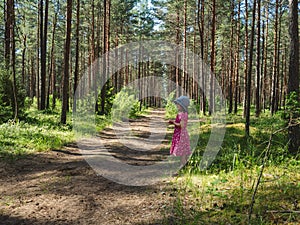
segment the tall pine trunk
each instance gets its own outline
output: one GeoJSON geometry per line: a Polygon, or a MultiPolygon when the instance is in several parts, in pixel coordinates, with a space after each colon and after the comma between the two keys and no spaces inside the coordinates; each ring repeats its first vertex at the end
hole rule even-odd
{"type": "Polygon", "coordinates": [[[260,80],[261,79],[260,72],[261,74],[260,68],[260,64],[261,60],[260,53],[261,52],[260,45],[261,39],[260,41],[261,34],[260,36],[261,31],[260,26],[261,26],[260,22],[261,16],[261,0],[258,0],[257,10],[258,14],[257,19],[257,50],[256,69],[256,117],[259,117],[261,111],[261,107],[260,88],[261,85],[260,80]]]}
{"type": "MultiPolygon", "coordinates": [[[[109,52],[110,40],[109,41],[110,33],[110,11],[111,1],[109,0],[104,0],[104,23],[103,42],[104,47],[103,50],[104,50],[103,53],[105,54],[109,52]]],[[[105,112],[105,106],[106,96],[107,84],[104,83],[102,88],[101,91],[101,114],[104,114],[105,112]]],[[[109,71],[109,58],[107,57],[105,57],[103,64],[103,69],[102,73],[103,77],[102,76],[102,81],[106,81],[109,71]]]]}
{"type": "Polygon", "coordinates": [[[254,50],[254,45],[255,27],[255,23],[256,5],[256,0],[254,0],[253,5],[252,23],[251,34],[250,45],[249,64],[247,74],[247,78],[246,101],[246,121],[245,128],[246,136],[249,137],[250,135],[250,116],[251,98],[251,87],[252,87],[251,83],[252,75],[251,77],[252,71],[252,65],[254,50]]]}
{"type": "Polygon", "coordinates": [[[210,93],[209,102],[210,100],[209,109],[209,115],[210,115],[214,112],[215,108],[214,93],[214,80],[213,78],[215,70],[215,65],[216,61],[215,58],[216,54],[215,49],[215,42],[216,24],[216,0],[213,0],[212,11],[212,19],[211,38],[211,59],[210,66],[211,70],[210,89],[210,93]]]}
{"type": "Polygon", "coordinates": [[[56,98],[55,93],[55,77],[54,79],[55,73],[55,35],[57,23],[57,12],[56,12],[53,19],[52,38],[51,48],[50,57],[50,61],[49,76],[47,92],[46,105],[47,110],[50,106],[50,93],[52,93],[52,104],[54,102],[52,105],[53,108],[55,108],[55,98],[56,98]]]}
{"type": "Polygon", "coordinates": [[[45,0],[45,16],[43,19],[43,0],[41,0],[41,6],[40,11],[41,15],[40,26],[40,34],[41,54],[41,92],[40,105],[40,109],[43,110],[46,108],[46,63],[47,39],[48,19],[48,14],[49,0],[45,0]]]}
{"type": "Polygon", "coordinates": [[[268,76],[267,78],[268,72],[268,49],[268,44],[269,26],[269,9],[268,11],[269,6],[268,4],[265,8],[265,22],[263,28],[264,31],[262,32],[264,33],[263,38],[263,47],[264,51],[263,56],[263,74],[262,72],[263,78],[263,83],[262,88],[263,86],[262,99],[262,106],[264,110],[267,108],[268,82],[268,76]]]}
{"type": "MultiPolygon", "coordinates": [[[[26,82],[27,82],[25,77],[26,75],[26,64],[25,60],[26,62],[26,58],[27,42],[27,35],[25,34],[21,36],[23,36],[23,43],[22,58],[22,83],[24,86],[25,88],[26,82]]],[[[27,85],[28,87],[28,84],[27,85]]],[[[28,95],[28,92],[27,93],[28,95]]]]}
{"type": "Polygon", "coordinates": [[[202,80],[202,109],[204,116],[206,113],[206,98],[204,90],[206,89],[206,76],[204,76],[204,47],[205,49],[204,42],[204,19],[205,13],[204,0],[198,0],[198,12],[197,16],[200,39],[200,45],[201,63],[201,72],[202,76],[200,80],[202,80]],[[201,16],[201,21],[200,19],[201,16]]]}
{"type": "Polygon", "coordinates": [[[276,0],[275,16],[274,35],[274,44],[273,63],[273,71],[272,90],[271,109],[271,113],[272,115],[276,112],[277,108],[277,98],[278,92],[277,88],[278,76],[278,59],[277,61],[278,55],[278,23],[279,5],[279,0],[276,0]]]}
{"type": "MultiPolygon", "coordinates": [[[[76,42],[75,57],[75,61],[74,78],[74,96],[76,91],[79,79],[79,42],[80,24],[80,0],[77,0],[77,4],[76,9],[77,7],[76,16],[76,42]]],[[[77,108],[76,100],[74,97],[73,110],[75,113],[77,108]]]]}
{"type": "Polygon", "coordinates": [[[9,74],[9,78],[7,78],[12,80],[7,83],[10,83],[13,91],[11,98],[11,103],[13,110],[14,115],[14,119],[15,121],[18,117],[18,110],[19,112],[17,97],[17,92],[16,71],[16,67],[15,62],[16,64],[15,43],[15,5],[14,0],[7,0],[5,7],[6,8],[5,13],[5,64],[6,70],[7,70],[9,74]]]}
{"type": "MultiPolygon", "coordinates": [[[[177,87],[180,85],[181,85],[180,80],[180,55],[178,51],[178,49],[176,49],[175,60],[175,80],[177,87]]],[[[177,1],[176,10],[176,39],[175,41],[177,45],[179,45],[181,40],[180,35],[181,37],[180,20],[180,12],[178,4],[178,2],[177,1]]],[[[177,88],[176,89],[176,97],[179,97],[180,93],[179,90],[181,89],[177,88]]]]}
{"type": "Polygon", "coordinates": [[[299,42],[298,17],[298,0],[289,0],[290,14],[290,25],[289,29],[290,35],[290,50],[289,69],[288,90],[288,94],[291,98],[292,93],[295,93],[295,101],[297,101],[296,106],[290,106],[296,108],[290,112],[290,124],[288,132],[289,140],[289,152],[293,154],[299,153],[300,141],[300,127],[297,123],[296,119],[299,119],[299,107],[300,103],[299,94],[299,42]]]}
{"type": "Polygon", "coordinates": [[[248,66],[248,62],[249,58],[248,55],[249,49],[248,26],[248,19],[249,15],[248,8],[248,0],[245,0],[245,48],[244,53],[245,57],[244,66],[244,102],[243,101],[244,107],[243,116],[246,117],[247,111],[247,84],[248,66]]]}
{"type": "Polygon", "coordinates": [[[188,93],[188,88],[189,88],[187,84],[186,61],[186,55],[187,37],[187,0],[184,0],[183,14],[183,46],[184,44],[183,53],[183,70],[181,80],[182,87],[185,92],[188,93]]]}
{"type": "Polygon", "coordinates": [[[70,53],[71,33],[71,29],[72,9],[72,0],[67,0],[67,16],[66,21],[67,19],[66,26],[66,36],[65,43],[64,62],[64,72],[63,81],[62,100],[61,123],[66,125],[68,108],[69,94],[69,61],[70,53]]]}
{"type": "Polygon", "coordinates": [[[235,90],[235,95],[234,110],[234,114],[237,114],[238,108],[238,104],[240,103],[239,99],[240,91],[240,80],[239,76],[240,76],[239,72],[240,60],[240,28],[241,20],[240,22],[241,6],[241,2],[242,1],[238,0],[238,13],[237,28],[236,41],[237,45],[236,50],[236,67],[235,90]]]}
{"type": "Polygon", "coordinates": [[[234,0],[231,0],[231,31],[230,50],[230,62],[229,81],[229,86],[228,90],[229,104],[228,112],[230,115],[233,111],[233,98],[234,80],[234,50],[233,46],[234,40],[234,2],[235,4],[234,0]]]}

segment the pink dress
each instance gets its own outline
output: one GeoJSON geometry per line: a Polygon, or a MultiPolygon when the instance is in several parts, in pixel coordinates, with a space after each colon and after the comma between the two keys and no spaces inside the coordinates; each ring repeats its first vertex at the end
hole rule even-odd
{"type": "Polygon", "coordinates": [[[177,127],[175,126],[174,132],[172,140],[172,146],[171,144],[170,154],[175,156],[179,156],[190,155],[191,153],[190,144],[190,140],[189,135],[187,129],[186,130],[188,120],[188,116],[187,112],[181,112],[177,114],[175,121],[176,123],[180,123],[180,121],[184,120],[184,126],[182,127],[177,127]]]}

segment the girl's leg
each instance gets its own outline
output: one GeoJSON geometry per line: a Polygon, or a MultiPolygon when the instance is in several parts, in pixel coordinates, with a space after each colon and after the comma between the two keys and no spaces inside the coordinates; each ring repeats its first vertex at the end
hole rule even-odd
{"type": "MultiPolygon", "coordinates": [[[[188,158],[188,156],[184,155],[185,156],[180,156],[180,165],[181,163],[179,170],[183,168],[187,162],[188,158]]],[[[173,176],[178,176],[178,172],[177,171],[174,175],[173,173],[173,176]]]]}
{"type": "Polygon", "coordinates": [[[182,155],[180,159],[181,165],[182,168],[187,162],[188,156],[187,155],[183,155],[183,157],[182,155]]]}

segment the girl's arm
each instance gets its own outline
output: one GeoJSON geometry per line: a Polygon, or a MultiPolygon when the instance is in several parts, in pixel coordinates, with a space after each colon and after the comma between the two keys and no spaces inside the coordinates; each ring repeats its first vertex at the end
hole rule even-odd
{"type": "Polygon", "coordinates": [[[174,121],[171,122],[175,125],[175,126],[180,128],[183,127],[184,127],[184,121],[182,120],[181,119],[180,123],[178,123],[174,121]]]}

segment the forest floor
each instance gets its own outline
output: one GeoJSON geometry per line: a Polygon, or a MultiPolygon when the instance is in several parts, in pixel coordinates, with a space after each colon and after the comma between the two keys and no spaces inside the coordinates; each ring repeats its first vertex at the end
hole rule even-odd
{"type": "MultiPolygon", "coordinates": [[[[167,217],[168,224],[172,224],[172,216],[165,214],[165,209],[174,199],[176,190],[171,186],[172,178],[163,180],[155,185],[145,186],[128,186],[116,183],[97,174],[85,160],[76,144],[62,148],[64,149],[36,153],[23,157],[12,162],[0,161],[0,224],[7,225],[11,224],[22,225],[45,224],[49,225],[91,224],[103,225],[108,224],[163,224],[167,217]]],[[[126,149],[118,147],[117,138],[113,133],[111,128],[106,128],[99,135],[105,143],[105,147],[110,150],[117,157],[121,158],[129,163],[133,161],[136,165],[158,160],[160,155],[168,154],[168,150],[155,154],[149,154],[142,158],[140,154],[135,155],[134,151],[126,153],[126,149]]],[[[136,132],[136,136],[141,138],[141,146],[144,137],[148,135],[146,130],[141,130],[149,127],[149,115],[130,121],[130,127],[136,132]]],[[[163,118],[164,112],[159,111],[150,113],[152,117],[163,118]]]]}
{"type": "MultiPolygon", "coordinates": [[[[209,173],[189,174],[188,170],[176,178],[169,176],[162,177],[154,184],[142,186],[133,186],[137,180],[136,176],[141,176],[140,185],[148,181],[138,172],[132,177],[127,176],[126,169],[118,172],[110,165],[105,172],[105,166],[98,172],[92,164],[88,157],[94,155],[93,151],[86,151],[81,147],[87,147],[86,150],[92,150],[96,143],[88,142],[87,146],[79,145],[78,141],[64,147],[53,150],[29,153],[14,158],[4,157],[0,158],[0,225],[116,225],[160,225],[213,224],[248,224],[249,207],[251,203],[254,185],[261,167],[257,166],[247,167],[240,163],[235,163],[236,169],[228,172],[224,171],[209,173]],[[127,185],[104,178],[111,176],[121,179],[127,185]]],[[[97,134],[102,143],[104,148],[96,151],[102,157],[110,156],[142,170],[143,166],[153,165],[165,158],[169,154],[169,150],[173,127],[168,127],[164,111],[154,110],[136,119],[129,120],[130,129],[120,123],[116,123],[104,129],[97,134]]],[[[300,167],[298,158],[291,158],[279,165],[269,165],[265,168],[259,189],[256,196],[250,224],[300,224],[300,167]]],[[[243,123],[235,121],[226,125],[227,135],[224,140],[224,157],[219,159],[219,164],[228,162],[226,154],[235,153],[232,149],[232,142],[237,143],[243,142],[243,123]]],[[[45,131],[47,129],[32,126],[16,127],[24,130],[19,137],[16,129],[9,132],[12,137],[18,136],[18,140],[27,141],[30,133],[34,133],[33,137],[48,138],[45,134],[38,136],[40,130],[45,131]]],[[[205,144],[205,138],[209,133],[207,121],[202,121],[200,142],[205,144]]],[[[268,125],[268,120],[264,119],[263,127],[268,125]]],[[[11,143],[13,139],[2,140],[11,143]]],[[[255,138],[263,136],[261,132],[255,138]]],[[[190,119],[189,124],[194,122],[190,119]]]]}

